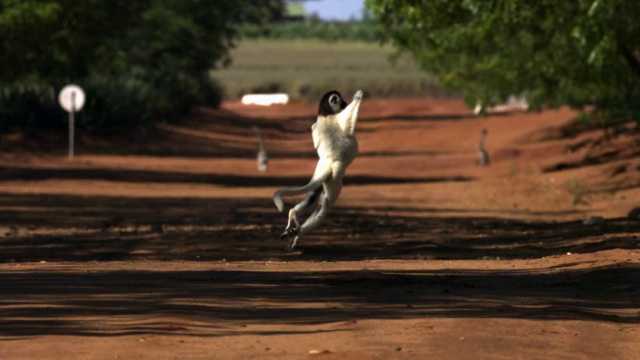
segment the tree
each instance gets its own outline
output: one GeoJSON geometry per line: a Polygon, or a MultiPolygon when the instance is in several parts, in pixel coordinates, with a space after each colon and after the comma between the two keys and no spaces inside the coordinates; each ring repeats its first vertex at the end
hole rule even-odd
{"type": "Polygon", "coordinates": [[[209,70],[220,60],[226,56],[237,33],[237,25],[243,22],[265,22],[281,14],[283,4],[278,0],[245,0],[212,2],[201,0],[109,0],[85,0],[80,2],[73,0],[27,0],[23,1],[0,0],[0,61],[3,65],[0,80],[4,82],[35,78],[50,80],[71,80],[97,74],[116,74],[129,71],[131,66],[147,68],[169,61],[178,70],[197,73],[209,70]]]}
{"type": "Polygon", "coordinates": [[[92,69],[112,70],[118,61],[122,61],[121,48],[126,48],[125,40],[128,32],[140,22],[142,11],[149,7],[150,1],[132,1],[116,0],[107,2],[96,0],[77,2],[71,0],[43,1],[22,1],[0,0],[0,30],[3,36],[0,41],[0,60],[4,66],[0,76],[0,81],[7,82],[38,80],[53,81],[82,79],[90,75],[92,69]]]}
{"type": "Polygon", "coordinates": [[[450,89],[464,90],[467,103],[471,106],[477,102],[489,103],[501,101],[511,94],[523,94],[531,103],[555,106],[566,104],[576,107],[592,104],[601,109],[640,110],[640,9],[640,3],[626,0],[585,0],[567,1],[545,0],[534,1],[500,0],[489,1],[483,0],[365,0],[367,5],[399,50],[412,53],[425,71],[438,77],[442,84],[450,89]]]}
{"type": "Polygon", "coordinates": [[[239,33],[238,26],[244,22],[263,23],[281,15],[283,4],[281,0],[245,0],[223,1],[189,0],[20,0],[0,0],[0,129],[8,123],[19,124],[22,119],[32,119],[34,124],[43,121],[44,113],[60,120],[60,115],[52,109],[54,90],[71,81],[86,87],[88,95],[82,119],[87,124],[98,127],[131,124],[175,118],[198,103],[215,104],[221,96],[209,76],[209,71],[219,65],[228,62],[228,53],[239,33]]]}

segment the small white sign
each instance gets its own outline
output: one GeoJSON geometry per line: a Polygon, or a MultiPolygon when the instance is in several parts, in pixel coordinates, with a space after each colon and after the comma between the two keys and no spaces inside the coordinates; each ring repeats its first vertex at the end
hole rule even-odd
{"type": "Polygon", "coordinates": [[[83,90],[79,86],[71,84],[66,86],[60,91],[59,98],[59,102],[62,107],[68,112],[77,112],[81,110],[85,102],[85,94],[83,90]]]}

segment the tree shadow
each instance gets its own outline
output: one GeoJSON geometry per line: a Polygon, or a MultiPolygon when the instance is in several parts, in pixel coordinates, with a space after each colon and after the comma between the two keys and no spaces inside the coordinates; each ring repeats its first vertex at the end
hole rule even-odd
{"type": "MultiPolygon", "coordinates": [[[[250,326],[267,324],[304,325],[352,322],[364,319],[398,319],[440,317],[457,318],[515,318],[520,319],[602,321],[627,324],[639,324],[640,291],[636,285],[640,280],[640,267],[636,264],[622,264],[578,270],[570,268],[505,271],[501,270],[329,271],[251,271],[229,270],[197,271],[148,271],[130,270],[60,271],[52,270],[0,272],[0,335],[5,337],[55,335],[112,336],[138,334],[159,334],[189,336],[219,336],[233,334],[282,334],[283,330],[255,332],[250,326]],[[241,330],[229,330],[229,324],[239,326],[241,330]]],[[[321,331],[348,331],[335,324],[321,331]]],[[[284,333],[298,333],[298,329],[292,328],[284,333]]]]}
{"type": "MultiPolygon", "coordinates": [[[[107,134],[93,134],[81,129],[76,130],[75,150],[77,155],[86,154],[115,155],[129,155],[202,158],[219,157],[254,158],[258,149],[258,138],[252,127],[258,125],[266,139],[270,154],[279,156],[290,155],[294,152],[277,146],[270,146],[273,140],[280,140],[287,138],[310,140],[310,120],[289,122],[265,118],[244,116],[223,110],[207,108],[197,108],[189,118],[182,119],[180,123],[163,123],[128,129],[119,133],[107,134]]],[[[65,155],[67,151],[67,133],[49,129],[27,130],[18,135],[14,134],[11,139],[2,138],[0,142],[0,151],[8,151],[14,153],[22,152],[65,155]]]]}
{"type": "MultiPolygon", "coordinates": [[[[242,271],[238,269],[209,271],[121,270],[90,270],[95,261],[191,260],[202,261],[359,261],[373,259],[527,259],[560,254],[596,252],[611,249],[638,249],[640,222],[636,219],[608,219],[602,224],[588,227],[577,221],[559,222],[511,220],[497,216],[479,217],[463,209],[365,207],[336,206],[318,231],[301,240],[295,253],[285,253],[279,235],[286,223],[286,215],[277,212],[270,198],[162,198],[0,194],[0,263],[32,261],[76,262],[77,270],[62,270],[43,264],[41,270],[20,271],[19,267],[0,273],[0,334],[5,340],[25,336],[51,335],[110,336],[145,334],[200,336],[292,334],[308,332],[349,331],[350,322],[366,319],[402,319],[439,317],[603,321],[627,324],[638,324],[640,266],[629,263],[581,269],[570,263],[560,267],[529,270],[386,270],[322,271],[288,270],[242,271]],[[322,330],[255,330],[251,326],[266,324],[314,325],[327,324],[322,330]]],[[[178,173],[158,174],[132,171],[122,174],[100,173],[97,178],[127,181],[143,178],[149,181],[227,182],[235,186],[253,184],[254,179],[214,177],[178,173]]],[[[349,177],[350,184],[393,183],[396,178],[349,177]]],[[[56,175],[74,178],[97,176],[72,169],[56,175]]],[[[304,182],[308,179],[273,179],[287,183],[304,182]]],[[[28,178],[34,174],[20,171],[12,176],[28,178]]],[[[37,170],[40,177],[53,176],[46,170],[37,170]]],[[[420,182],[444,180],[423,178],[420,182]]]]}
{"type": "Polygon", "coordinates": [[[613,249],[637,249],[639,245],[640,220],[626,218],[608,219],[600,225],[586,226],[577,221],[562,222],[522,221],[492,217],[465,216],[464,209],[405,208],[402,212],[383,207],[357,207],[337,206],[333,208],[322,227],[300,240],[296,253],[283,252],[285,244],[279,237],[286,223],[286,214],[278,213],[270,198],[145,198],[54,195],[17,195],[1,194],[0,199],[0,262],[50,261],[137,260],[151,259],[170,260],[308,260],[313,261],[336,260],[355,261],[371,259],[525,259],[570,253],[588,253],[613,249]]]}
{"type": "MultiPolygon", "coordinates": [[[[16,166],[0,166],[0,177],[3,181],[30,180],[102,180],[135,183],[179,183],[212,184],[234,187],[292,187],[291,184],[304,185],[310,180],[310,176],[264,176],[259,174],[253,175],[236,175],[184,172],[160,170],[156,171],[150,170],[133,170],[116,168],[112,169],[102,168],[34,168],[16,166]]],[[[353,175],[345,179],[344,183],[350,185],[357,185],[419,183],[441,182],[446,181],[458,182],[471,181],[476,178],[463,176],[433,177],[416,177],[412,178],[359,175],[353,175]]]]}

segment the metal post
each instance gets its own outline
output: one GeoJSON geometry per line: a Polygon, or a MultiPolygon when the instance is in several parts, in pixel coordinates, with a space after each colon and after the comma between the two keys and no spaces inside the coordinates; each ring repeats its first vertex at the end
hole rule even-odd
{"type": "Polygon", "coordinates": [[[73,160],[74,156],[74,128],[75,106],[75,92],[71,92],[71,110],[69,113],[69,143],[68,156],[69,160],[73,160]]]}

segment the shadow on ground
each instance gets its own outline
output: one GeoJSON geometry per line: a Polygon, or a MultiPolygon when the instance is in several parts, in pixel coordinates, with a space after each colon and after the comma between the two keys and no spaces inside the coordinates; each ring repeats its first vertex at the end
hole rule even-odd
{"type": "MultiPolygon", "coordinates": [[[[0,194],[0,263],[5,263],[0,274],[0,334],[7,345],[18,337],[48,335],[111,336],[141,334],[221,336],[232,334],[291,334],[311,331],[290,326],[322,324],[322,328],[310,332],[346,331],[361,319],[466,318],[502,318],[601,321],[635,325],[640,322],[640,267],[629,260],[610,265],[566,263],[559,267],[528,270],[367,270],[367,260],[374,259],[480,259],[505,261],[574,253],[592,253],[614,249],[638,249],[640,222],[636,219],[607,219],[604,223],[588,227],[579,222],[518,221],[495,217],[479,217],[462,209],[356,207],[338,206],[331,211],[323,227],[300,241],[296,253],[285,253],[279,236],[287,216],[277,212],[270,198],[161,198],[0,194]],[[166,262],[160,262],[157,269],[145,268],[145,260],[198,260],[200,264],[241,260],[266,261],[296,261],[296,266],[323,261],[362,261],[356,270],[314,271],[288,266],[243,271],[239,264],[223,265],[224,270],[165,271],[166,262]],[[110,260],[136,262],[132,270],[118,270],[114,263],[98,263],[110,260]],[[253,325],[285,325],[287,330],[263,330],[253,325]],[[19,262],[46,262],[21,271],[19,262]]],[[[236,157],[253,157],[257,143],[250,125],[259,124],[268,138],[289,135],[308,138],[308,121],[302,118],[294,125],[234,118],[233,114],[202,113],[194,121],[225,115],[219,122],[203,124],[195,134],[189,126],[165,126],[144,141],[122,140],[122,153],[170,156],[209,156],[230,154],[236,157]]],[[[307,178],[275,178],[266,183],[264,179],[174,172],[28,169],[8,166],[0,169],[3,180],[94,179],[141,182],[213,183],[232,186],[269,186],[307,182],[307,178]]],[[[373,184],[407,182],[405,178],[348,177],[349,184],[373,184]]],[[[95,144],[89,139],[79,145],[109,153],[114,151],[113,143],[95,144]]],[[[419,182],[470,179],[414,179],[419,182]]],[[[49,149],[36,144],[32,145],[41,152],[49,149]]]]}
{"type": "MultiPolygon", "coordinates": [[[[362,319],[399,319],[432,317],[463,318],[516,318],[523,319],[603,321],[634,324],[638,323],[640,267],[633,264],[620,264],[609,267],[597,267],[586,270],[557,269],[553,273],[521,270],[500,271],[435,270],[427,271],[270,271],[141,271],[59,272],[37,271],[0,273],[0,336],[11,337],[53,334],[60,335],[107,336],[140,334],[167,334],[201,336],[219,336],[232,334],[280,334],[284,331],[252,330],[251,325],[269,324],[290,325],[327,324],[322,331],[345,331],[336,322],[354,323],[362,319]],[[228,324],[241,325],[235,331],[228,324]]],[[[288,327],[287,334],[305,330],[288,327]]]]}
{"type": "MultiPolygon", "coordinates": [[[[61,169],[31,168],[15,166],[0,166],[0,178],[4,181],[31,181],[35,179],[39,181],[50,180],[92,180],[117,181],[135,183],[172,183],[213,184],[232,187],[244,186],[249,187],[291,186],[291,184],[305,184],[310,180],[310,176],[291,176],[269,177],[257,175],[237,175],[202,173],[173,171],[133,170],[124,169],[66,168],[61,169]]],[[[465,176],[435,177],[418,177],[414,178],[355,175],[345,179],[344,183],[350,185],[393,184],[418,183],[440,182],[444,181],[461,182],[474,180],[474,178],[465,176]]]]}
{"type": "Polygon", "coordinates": [[[0,262],[49,261],[138,260],[142,259],[171,260],[307,260],[428,259],[524,259],[571,253],[588,253],[612,249],[637,249],[639,244],[640,220],[627,218],[609,219],[600,225],[586,226],[579,222],[553,222],[508,220],[495,217],[460,216],[465,210],[420,208],[405,209],[403,214],[388,208],[335,207],[329,215],[324,225],[314,233],[300,240],[298,251],[291,254],[283,252],[285,243],[278,238],[286,222],[286,214],[278,213],[270,199],[204,198],[146,198],[52,195],[25,195],[5,194],[0,196],[0,262]]]}

